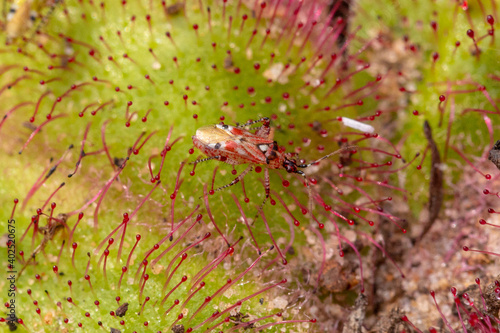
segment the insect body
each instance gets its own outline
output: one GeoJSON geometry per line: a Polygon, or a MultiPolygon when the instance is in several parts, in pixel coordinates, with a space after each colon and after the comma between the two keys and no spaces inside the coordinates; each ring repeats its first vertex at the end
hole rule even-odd
{"type": "Polygon", "coordinates": [[[10,9],[7,17],[5,29],[8,41],[14,39],[24,34],[31,26],[36,17],[31,10],[32,0],[26,0],[17,6],[13,5],[10,9]]]}
{"type": "Polygon", "coordinates": [[[194,145],[201,151],[211,159],[217,159],[231,165],[246,164],[265,164],[274,169],[279,169],[281,163],[284,158],[284,151],[279,149],[276,142],[272,140],[272,130],[269,126],[269,118],[262,118],[263,126],[258,129],[255,134],[243,128],[256,122],[252,122],[241,126],[232,126],[221,124],[210,126],[205,126],[197,130],[195,135],[192,137],[194,145]]]}
{"type": "Polygon", "coordinates": [[[62,0],[25,0],[19,2],[11,7],[7,16],[6,17],[5,29],[7,41],[11,41],[23,36],[26,32],[30,30],[37,18],[41,17],[41,21],[36,28],[37,31],[43,23],[44,25],[54,10],[56,5],[62,0]],[[49,8],[45,15],[41,15],[41,13],[45,8],[49,8]]]}
{"type": "Polygon", "coordinates": [[[252,170],[254,165],[265,165],[265,176],[264,183],[266,196],[261,206],[261,208],[269,197],[270,193],[269,169],[283,169],[290,173],[295,173],[303,176],[310,191],[309,183],[305,174],[300,168],[306,168],[347,148],[344,148],[329,154],[309,164],[298,164],[294,157],[295,153],[289,153],[285,152],[285,148],[278,146],[277,142],[273,140],[274,130],[270,125],[270,118],[264,117],[255,121],[251,121],[239,126],[231,126],[222,124],[200,127],[192,138],[194,146],[209,157],[195,162],[196,163],[215,159],[231,165],[248,164],[250,165],[230,183],[215,190],[218,191],[238,183],[246,174],[252,170]],[[259,128],[254,128],[255,132],[252,133],[251,125],[261,122],[262,124],[259,128]]]}

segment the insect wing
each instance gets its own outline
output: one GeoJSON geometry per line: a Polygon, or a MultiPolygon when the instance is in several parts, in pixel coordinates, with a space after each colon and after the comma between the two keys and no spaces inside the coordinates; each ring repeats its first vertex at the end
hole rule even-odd
{"type": "Polygon", "coordinates": [[[247,163],[264,164],[268,164],[268,156],[275,145],[274,141],[265,136],[254,134],[244,129],[226,125],[216,125],[220,130],[224,130],[232,138],[231,142],[227,142],[224,149],[231,151],[236,151],[240,156],[244,156],[247,163]]]}
{"type": "Polygon", "coordinates": [[[216,125],[217,128],[224,131],[235,141],[240,142],[243,144],[251,144],[255,145],[264,144],[270,144],[274,142],[266,137],[254,134],[244,129],[236,127],[225,125],[216,125]]]}
{"type": "Polygon", "coordinates": [[[226,125],[216,125],[214,126],[207,126],[199,128],[193,138],[193,142],[195,146],[208,156],[220,156],[226,159],[224,162],[235,165],[252,163],[257,164],[265,164],[266,160],[264,155],[258,147],[259,144],[269,144],[267,139],[257,136],[245,130],[226,125]]]}

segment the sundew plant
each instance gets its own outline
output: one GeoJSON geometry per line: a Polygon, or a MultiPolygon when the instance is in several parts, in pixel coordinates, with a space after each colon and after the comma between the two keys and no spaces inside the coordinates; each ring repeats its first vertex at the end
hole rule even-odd
{"type": "Polygon", "coordinates": [[[500,303],[499,158],[498,123],[500,98],[499,5],[495,0],[447,1],[230,0],[125,0],[117,1],[5,0],[2,4],[0,62],[0,204],[3,274],[0,285],[4,307],[0,316],[0,330],[36,332],[229,332],[258,331],[281,332],[498,332],[500,303]],[[262,163],[255,163],[247,152],[261,154],[262,163]],[[266,145],[257,145],[250,139],[258,134],[266,145]],[[300,165],[303,174],[293,172],[289,165],[300,165]],[[206,147],[218,152],[207,156],[201,151],[206,147]],[[286,156],[286,164],[271,163],[286,156]]]}

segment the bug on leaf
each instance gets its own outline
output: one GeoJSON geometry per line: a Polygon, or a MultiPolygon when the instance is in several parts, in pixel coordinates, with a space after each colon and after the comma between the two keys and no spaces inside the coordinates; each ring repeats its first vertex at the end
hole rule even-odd
{"type": "Polygon", "coordinates": [[[57,6],[62,0],[25,0],[17,1],[13,4],[8,13],[5,13],[5,0],[4,1],[3,16],[5,20],[5,30],[8,43],[9,42],[21,37],[32,28],[37,19],[41,19],[36,27],[35,31],[39,30],[48,20],[57,6]],[[41,15],[43,10],[45,14],[41,15]]]}
{"type": "Polygon", "coordinates": [[[214,159],[231,165],[248,164],[248,167],[236,177],[233,181],[226,185],[219,187],[214,191],[219,191],[236,184],[257,165],[264,165],[264,176],[265,198],[258,211],[260,211],[270,195],[270,186],[269,169],[283,169],[290,173],[295,173],[303,176],[309,192],[309,206],[312,207],[310,185],[306,175],[301,169],[307,168],[329,157],[342,151],[354,147],[345,147],[329,154],[328,154],[317,160],[308,164],[298,164],[293,157],[297,154],[285,152],[285,148],[278,146],[277,142],[273,140],[274,134],[274,129],[270,125],[270,119],[267,117],[263,117],[257,120],[248,122],[242,125],[232,126],[224,124],[220,124],[205,126],[198,129],[192,138],[194,146],[208,157],[194,162],[194,164],[214,159]],[[250,126],[257,123],[261,123],[261,126],[252,129],[250,126]]]}

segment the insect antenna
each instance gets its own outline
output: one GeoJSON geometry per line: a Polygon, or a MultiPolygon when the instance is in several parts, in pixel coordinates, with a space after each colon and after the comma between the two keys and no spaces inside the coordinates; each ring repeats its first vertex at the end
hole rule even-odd
{"type": "Polygon", "coordinates": [[[343,147],[335,151],[324,156],[317,160],[307,164],[302,164],[296,166],[299,168],[307,168],[331,156],[342,152],[346,150],[353,150],[357,149],[357,146],[345,146],[347,147],[343,147]]]}

